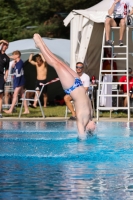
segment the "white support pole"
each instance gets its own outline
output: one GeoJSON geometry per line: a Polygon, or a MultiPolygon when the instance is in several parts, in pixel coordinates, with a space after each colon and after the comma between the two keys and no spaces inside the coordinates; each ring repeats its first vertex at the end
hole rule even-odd
{"type": "Polygon", "coordinates": [[[129,29],[127,25],[126,30],[126,56],[127,60],[126,58],[126,63],[127,75],[126,73],[127,77],[127,97],[128,111],[128,122],[130,119],[130,104],[129,89],[129,55],[128,54],[129,50],[129,46],[128,48],[129,44],[129,29]]]}
{"type": "Polygon", "coordinates": [[[100,90],[101,84],[100,85],[101,81],[101,77],[102,79],[101,74],[101,73],[103,66],[103,58],[102,60],[104,53],[104,48],[103,47],[105,43],[105,29],[104,27],[103,35],[102,46],[101,55],[100,64],[99,77],[98,89],[97,102],[97,120],[99,120],[99,105],[100,101],[99,98],[100,94],[100,90]]]}

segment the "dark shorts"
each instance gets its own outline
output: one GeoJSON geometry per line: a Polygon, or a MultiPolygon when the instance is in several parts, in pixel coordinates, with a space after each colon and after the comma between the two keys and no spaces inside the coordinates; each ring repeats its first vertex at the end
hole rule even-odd
{"type": "Polygon", "coordinates": [[[0,93],[4,93],[4,87],[5,83],[4,76],[0,75],[0,93]]]}
{"type": "Polygon", "coordinates": [[[115,21],[117,25],[118,28],[121,20],[122,19],[124,18],[122,18],[114,18],[115,21]]]}
{"type": "MultiPolygon", "coordinates": [[[[40,91],[42,87],[40,84],[41,83],[46,84],[47,82],[46,78],[45,80],[38,80],[36,81],[35,90],[36,90],[40,91]]],[[[45,94],[47,93],[47,86],[48,85],[44,86],[42,93],[45,94]]]]}

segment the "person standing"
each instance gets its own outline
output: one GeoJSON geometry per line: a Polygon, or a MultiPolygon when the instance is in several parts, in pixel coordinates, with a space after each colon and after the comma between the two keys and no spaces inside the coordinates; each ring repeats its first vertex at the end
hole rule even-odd
{"type": "MultiPolygon", "coordinates": [[[[37,74],[36,87],[35,89],[38,93],[39,95],[42,85],[41,87],[40,83],[46,84],[47,82],[47,64],[41,53],[40,54],[36,56],[35,61],[33,61],[33,54],[31,54],[29,58],[29,62],[33,65],[36,66],[37,74]]],[[[47,107],[47,86],[45,86],[42,92],[44,96],[44,108],[47,107]]],[[[35,100],[32,106],[30,107],[36,108],[37,106],[37,102],[36,97],[35,95],[35,100]]]]}
{"type": "MultiPolygon", "coordinates": [[[[13,86],[14,90],[13,98],[11,106],[9,110],[3,110],[5,113],[10,114],[13,112],[14,107],[17,102],[18,98],[18,94],[20,94],[21,97],[23,97],[24,91],[25,80],[24,75],[23,65],[23,61],[21,59],[21,55],[20,51],[16,50],[17,51],[14,51],[10,57],[11,58],[14,60],[14,64],[11,66],[15,69],[13,70],[14,72],[13,86]]],[[[29,112],[28,105],[27,107],[27,103],[28,102],[24,101],[24,106],[25,110],[23,114],[28,114],[29,112]]]]}
{"type": "Polygon", "coordinates": [[[127,21],[127,17],[129,14],[129,16],[133,14],[133,0],[110,0],[110,4],[107,17],[106,16],[105,25],[106,41],[106,42],[108,45],[113,46],[114,42],[115,41],[110,40],[110,31],[111,27],[120,27],[119,40],[119,45],[122,46],[123,46],[123,38],[127,21]],[[130,6],[132,9],[129,11],[130,6]]]}
{"type": "MultiPolygon", "coordinates": [[[[76,65],[76,71],[81,80],[86,93],[88,93],[88,89],[90,85],[90,78],[87,74],[83,72],[84,70],[84,64],[81,62],[77,62],[76,65]]],[[[73,100],[72,97],[68,94],[67,93],[64,97],[64,102],[65,100],[66,105],[71,112],[72,114],[72,116],[68,119],[72,120],[76,120],[76,113],[73,106],[71,102],[73,100]]]]}
{"type": "Polygon", "coordinates": [[[1,46],[0,55],[0,118],[2,118],[2,104],[3,100],[4,88],[5,83],[7,79],[9,66],[10,58],[5,54],[7,53],[5,53],[8,48],[9,43],[7,42],[9,41],[4,40],[0,40],[0,48],[1,46]]]}

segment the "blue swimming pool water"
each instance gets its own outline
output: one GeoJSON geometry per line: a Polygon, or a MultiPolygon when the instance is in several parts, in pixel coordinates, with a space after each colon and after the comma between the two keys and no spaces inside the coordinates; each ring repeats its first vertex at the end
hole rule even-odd
{"type": "Polygon", "coordinates": [[[15,200],[22,199],[26,200],[47,199],[71,200],[72,199],[99,200],[128,200],[133,199],[133,123],[117,122],[98,122],[96,131],[94,135],[89,137],[86,141],[81,141],[77,140],[76,124],[72,121],[64,122],[21,122],[0,122],[0,199],[7,200],[11,199],[15,200]]]}

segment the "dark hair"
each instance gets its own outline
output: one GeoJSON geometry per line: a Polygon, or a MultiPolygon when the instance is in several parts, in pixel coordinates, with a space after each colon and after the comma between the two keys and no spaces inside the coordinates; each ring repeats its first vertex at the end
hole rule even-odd
{"type": "Polygon", "coordinates": [[[37,54],[35,58],[36,63],[37,61],[38,60],[45,64],[46,69],[47,67],[47,62],[46,61],[44,62],[41,56],[42,55],[37,54]]]}
{"type": "Polygon", "coordinates": [[[77,62],[76,65],[78,64],[82,64],[83,66],[85,65],[81,62],[77,62]]]}
{"type": "Polygon", "coordinates": [[[43,62],[42,58],[38,53],[35,58],[36,62],[38,59],[42,62],[43,62]]]}

